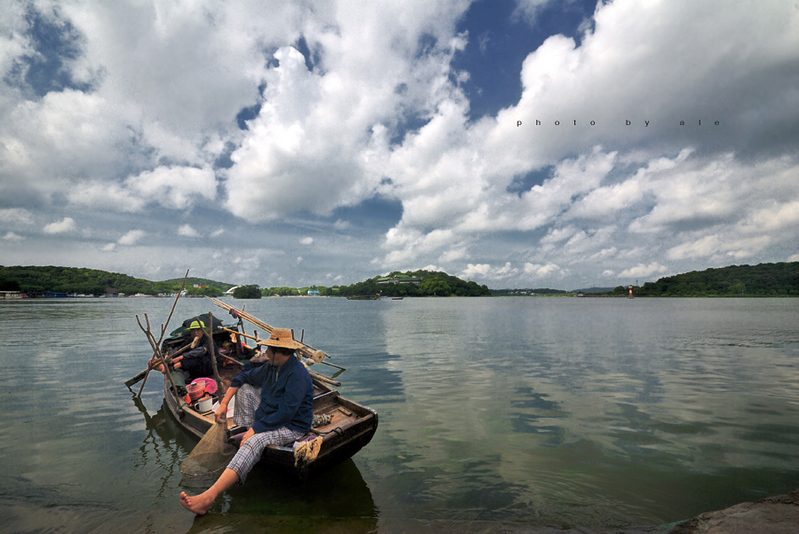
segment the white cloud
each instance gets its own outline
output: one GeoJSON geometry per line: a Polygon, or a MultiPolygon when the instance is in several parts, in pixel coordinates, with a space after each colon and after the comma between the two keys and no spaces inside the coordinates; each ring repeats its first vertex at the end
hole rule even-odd
{"type": "Polygon", "coordinates": [[[518,18],[524,19],[531,25],[535,24],[538,13],[545,5],[553,1],[554,0],[517,0],[515,9],[512,16],[518,18]]]}
{"type": "Polygon", "coordinates": [[[507,262],[498,268],[488,264],[468,264],[462,275],[465,278],[481,278],[496,281],[503,280],[514,277],[519,274],[519,269],[513,266],[511,262],[507,262]]]}
{"type": "Polygon", "coordinates": [[[639,264],[634,267],[623,270],[618,276],[618,278],[628,278],[637,277],[644,278],[667,272],[667,268],[655,262],[653,262],[647,265],[639,264]]]}
{"type": "Polygon", "coordinates": [[[667,258],[674,260],[680,260],[690,258],[708,257],[718,252],[723,243],[716,234],[700,238],[698,240],[689,242],[673,247],[667,251],[667,258]]]}
{"type": "Polygon", "coordinates": [[[375,193],[385,175],[381,170],[387,156],[387,140],[405,113],[430,117],[436,122],[435,111],[449,106],[450,95],[457,92],[448,80],[451,56],[465,45],[465,41],[451,34],[467,3],[447,3],[408,2],[394,5],[361,5],[356,9],[345,3],[334,13],[325,13],[304,28],[304,36],[309,47],[320,52],[320,66],[310,72],[302,55],[291,46],[280,47],[274,54],[280,65],[269,68],[265,74],[266,88],[259,116],[251,121],[247,137],[232,157],[234,164],[227,179],[228,207],[233,213],[252,221],[268,220],[288,211],[306,210],[323,214],[338,206],[353,205],[375,193]],[[419,41],[423,35],[435,37],[435,43],[423,54],[419,53],[419,41]],[[267,202],[271,209],[265,211],[256,207],[267,202]],[[324,20],[325,15],[333,15],[335,20],[324,20]]]}
{"type": "Polygon", "coordinates": [[[118,184],[98,181],[77,183],[74,188],[67,192],[67,197],[70,203],[77,206],[128,213],[136,213],[142,211],[146,204],[146,200],[129,189],[118,184]]]}
{"type": "Polygon", "coordinates": [[[131,189],[146,199],[159,202],[162,206],[178,209],[185,209],[192,203],[192,197],[202,197],[209,200],[213,200],[216,194],[216,180],[213,171],[208,168],[200,169],[191,167],[177,166],[165,167],[161,166],[151,171],[145,171],[135,177],[131,177],[126,180],[126,185],[131,189]]]}
{"type": "Polygon", "coordinates": [[[75,231],[77,227],[75,220],[66,216],[64,219],[58,222],[54,222],[46,225],[43,230],[45,234],[61,234],[75,231]]]}
{"type": "Polygon", "coordinates": [[[149,204],[159,204],[163,207],[179,210],[189,209],[198,198],[213,200],[216,194],[216,180],[214,172],[208,168],[201,169],[181,166],[161,166],[149,171],[145,171],[137,175],[128,177],[122,184],[97,181],[85,181],[79,183],[66,194],[72,204],[90,207],[94,209],[120,211],[130,213],[139,213],[149,204]]]}
{"type": "Polygon", "coordinates": [[[20,208],[2,208],[0,211],[0,223],[7,225],[29,225],[33,224],[34,220],[33,214],[29,210],[20,208]]]}
{"type": "Polygon", "coordinates": [[[308,246],[312,244],[313,244],[314,240],[312,237],[306,237],[308,236],[301,238],[300,243],[303,245],[308,246]]]}
{"type": "Polygon", "coordinates": [[[573,204],[569,211],[568,215],[577,218],[582,218],[612,220],[622,211],[643,200],[644,193],[638,181],[633,178],[621,183],[599,187],[591,191],[573,204]]]}
{"type": "Polygon", "coordinates": [[[771,205],[756,210],[745,220],[741,222],[741,230],[748,233],[773,232],[784,230],[792,230],[795,236],[799,228],[799,199],[786,202],[780,202],[776,199],[771,205]]]}
{"type": "Polygon", "coordinates": [[[2,239],[6,241],[17,242],[24,240],[24,238],[13,232],[9,231],[4,235],[2,239]]]}
{"type": "MultiPolygon", "coordinates": [[[[64,236],[74,255],[79,241],[140,229],[105,247],[115,251],[97,262],[127,261],[155,270],[122,246],[166,239],[153,229],[166,210],[203,211],[218,237],[223,232],[220,208],[238,217],[228,237],[271,233],[270,220],[298,216],[312,223],[287,230],[280,247],[264,242],[255,262],[278,249],[308,242],[308,227],[348,250],[357,248],[359,263],[383,271],[425,264],[487,280],[561,280],[640,272],[723,264],[729,261],[778,261],[795,254],[799,207],[798,162],[794,141],[799,135],[796,63],[799,59],[799,14],[789,2],[731,3],[720,0],[652,2],[621,0],[599,3],[578,40],[553,35],[526,57],[519,72],[522,94],[493,117],[472,118],[468,72],[457,71],[453,59],[469,53],[471,44],[490,44],[491,36],[456,33],[470,3],[411,1],[395,5],[345,2],[219,3],[54,2],[43,0],[23,8],[11,2],[0,25],[0,199],[0,224],[5,235],[31,234],[23,227],[64,218],[45,227],[64,236]],[[28,33],[28,9],[80,35],[79,54],[64,60],[63,71],[74,83],[39,95],[11,70],[35,54],[36,39],[28,33]],[[373,225],[358,204],[379,196],[399,205],[400,219],[373,225]],[[82,233],[65,221],[80,208],[82,233]],[[246,129],[239,129],[238,113],[249,111],[246,129]],[[300,54],[300,37],[311,53],[300,54]]],[[[351,274],[343,258],[307,258],[299,270],[287,255],[274,278],[297,276],[336,259],[351,274]]],[[[546,0],[519,0],[515,22],[533,24],[546,0]]],[[[37,239],[28,237],[23,248],[36,258],[37,239]]],[[[176,231],[189,238],[197,232],[187,224],[176,231]]],[[[252,277],[254,262],[239,271],[252,277]]]]}
{"type": "Polygon", "coordinates": [[[772,242],[772,237],[765,235],[756,237],[736,239],[723,245],[722,249],[725,251],[726,255],[738,260],[752,257],[761,251],[772,242]]]}
{"type": "Polygon", "coordinates": [[[488,264],[468,264],[466,269],[463,272],[463,276],[466,278],[470,278],[474,277],[485,278],[487,277],[491,270],[491,266],[488,264]]]}
{"type": "Polygon", "coordinates": [[[186,237],[199,237],[200,235],[192,226],[188,224],[184,224],[179,227],[178,231],[178,235],[186,237]]]}
{"type": "Polygon", "coordinates": [[[146,232],[137,229],[129,231],[117,240],[117,244],[127,246],[131,246],[136,244],[140,242],[145,236],[146,232]]]}
{"type": "Polygon", "coordinates": [[[562,270],[557,264],[549,263],[544,265],[540,264],[525,263],[523,270],[525,275],[529,275],[538,278],[543,278],[558,274],[562,272],[562,270]]]}

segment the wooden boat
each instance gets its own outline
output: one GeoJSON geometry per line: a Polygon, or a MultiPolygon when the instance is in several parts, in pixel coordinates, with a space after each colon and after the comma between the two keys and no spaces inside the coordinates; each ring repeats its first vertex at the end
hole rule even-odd
{"type": "MultiPolygon", "coordinates": [[[[315,416],[329,416],[329,421],[312,429],[307,437],[321,437],[323,441],[315,458],[309,461],[301,457],[297,458],[292,446],[269,446],[264,450],[260,462],[271,469],[285,473],[303,480],[328,467],[351,457],[368,444],[376,431],[378,423],[378,413],[372,409],[342,397],[334,387],[341,384],[329,377],[310,370],[314,388],[313,410],[315,416]]],[[[165,403],[169,411],[183,428],[199,439],[214,425],[214,411],[210,410],[203,413],[196,411],[187,394],[184,372],[172,370],[169,375],[164,375],[164,391],[165,403]]],[[[243,334],[238,326],[228,327],[219,326],[214,317],[213,341],[216,348],[233,341],[238,342],[236,354],[238,358],[232,356],[222,365],[217,366],[221,391],[226,390],[233,378],[246,366],[251,365],[246,343],[242,351],[243,334]]],[[[186,338],[173,332],[173,336],[162,343],[162,353],[167,355],[186,343],[186,338]]],[[[312,352],[300,350],[297,356],[308,365],[310,358],[302,358],[312,352]]],[[[232,416],[226,423],[229,430],[235,426],[232,416]]]]}
{"type": "Polygon", "coordinates": [[[346,296],[347,300],[380,300],[381,296],[381,293],[380,293],[375,294],[356,295],[346,296]]]}

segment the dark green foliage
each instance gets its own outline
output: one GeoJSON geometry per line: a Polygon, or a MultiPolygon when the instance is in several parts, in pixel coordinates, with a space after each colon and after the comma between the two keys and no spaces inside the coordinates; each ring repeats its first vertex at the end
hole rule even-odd
{"type": "MultiPolygon", "coordinates": [[[[266,289],[261,290],[264,296],[297,296],[301,294],[299,290],[296,288],[284,286],[280,286],[278,287],[273,287],[266,289]]],[[[320,295],[321,293],[321,287],[320,289],[320,295]]]]}
{"type": "Polygon", "coordinates": [[[634,295],[639,296],[681,296],[685,297],[706,296],[749,296],[766,297],[799,296],[799,261],[790,263],[761,264],[754,266],[744,265],[698,271],[663,278],[653,283],[645,283],[642,288],[634,288],[634,295]]]}
{"type": "Polygon", "coordinates": [[[197,296],[218,297],[223,296],[224,292],[220,289],[216,287],[205,285],[207,286],[195,287],[188,287],[187,291],[187,295],[192,296],[197,296]]]}
{"type": "MultiPolygon", "coordinates": [[[[199,286],[199,290],[207,287],[216,288],[219,292],[220,295],[236,285],[207,279],[192,277],[187,277],[185,288],[188,289],[190,295],[192,289],[197,290],[194,286],[199,286]]],[[[181,285],[184,279],[180,278],[171,279],[163,281],[162,283],[171,285],[178,289],[181,285]]],[[[217,296],[219,295],[207,295],[210,296],[217,296]]]]}
{"type": "Polygon", "coordinates": [[[0,291],[21,291],[21,287],[19,283],[15,280],[9,280],[0,278],[0,291]]]}
{"type": "Polygon", "coordinates": [[[132,277],[123,274],[91,269],[48,266],[13,266],[11,267],[0,267],[0,277],[16,281],[20,285],[22,292],[33,293],[50,291],[60,293],[95,295],[103,295],[108,290],[113,289],[121,293],[131,294],[140,293],[153,295],[162,292],[168,292],[177,290],[162,284],[132,277]]]}
{"type": "Polygon", "coordinates": [[[233,290],[233,294],[234,298],[239,299],[261,299],[261,291],[258,285],[243,285],[245,286],[240,286],[233,290]]]}
{"type": "MultiPolygon", "coordinates": [[[[472,281],[466,282],[454,276],[441,272],[419,270],[414,272],[408,271],[403,273],[397,272],[391,273],[388,278],[403,275],[420,280],[420,283],[378,283],[378,279],[387,278],[380,276],[351,285],[331,288],[331,295],[348,296],[374,294],[380,293],[387,297],[424,296],[489,296],[492,292],[484,285],[479,285],[472,281]]],[[[319,287],[321,295],[323,288],[319,287]]]]}
{"type": "MultiPolygon", "coordinates": [[[[176,293],[180,289],[183,278],[159,282],[136,278],[123,274],[92,269],[49,266],[16,266],[6,267],[0,266],[0,279],[4,279],[18,284],[22,292],[33,293],[54,292],[59,293],[93,295],[98,296],[115,292],[131,295],[139,293],[151,295],[176,293]]],[[[185,287],[191,293],[204,295],[203,290],[216,296],[221,295],[223,290],[233,286],[211,281],[203,281],[205,286],[211,285],[212,289],[195,289],[188,279],[185,287]]]]}

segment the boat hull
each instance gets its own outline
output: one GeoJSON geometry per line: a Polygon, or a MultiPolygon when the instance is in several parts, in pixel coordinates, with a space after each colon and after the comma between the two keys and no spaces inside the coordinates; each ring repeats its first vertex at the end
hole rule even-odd
{"type": "MultiPolygon", "coordinates": [[[[317,456],[313,461],[296,461],[292,446],[270,446],[265,449],[259,463],[271,470],[277,471],[304,481],[319,472],[350,458],[368,444],[376,432],[378,424],[378,416],[376,411],[340,396],[339,392],[314,379],[315,392],[314,405],[314,415],[331,415],[331,423],[312,429],[308,436],[321,436],[324,440],[317,456]]],[[[181,427],[200,439],[214,423],[214,416],[212,412],[202,414],[197,412],[183,399],[173,394],[169,381],[165,376],[164,383],[165,403],[169,411],[181,427]]],[[[233,427],[233,422],[229,420],[228,425],[233,427]]]]}

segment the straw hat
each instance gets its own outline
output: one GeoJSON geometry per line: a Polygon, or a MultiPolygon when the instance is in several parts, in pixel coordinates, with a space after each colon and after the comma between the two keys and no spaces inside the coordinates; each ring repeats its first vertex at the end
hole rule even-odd
{"type": "Polygon", "coordinates": [[[295,340],[294,340],[292,331],[289,329],[273,328],[270,338],[263,340],[258,340],[256,344],[260,344],[273,347],[281,347],[295,350],[301,348],[302,344],[295,340]]]}

